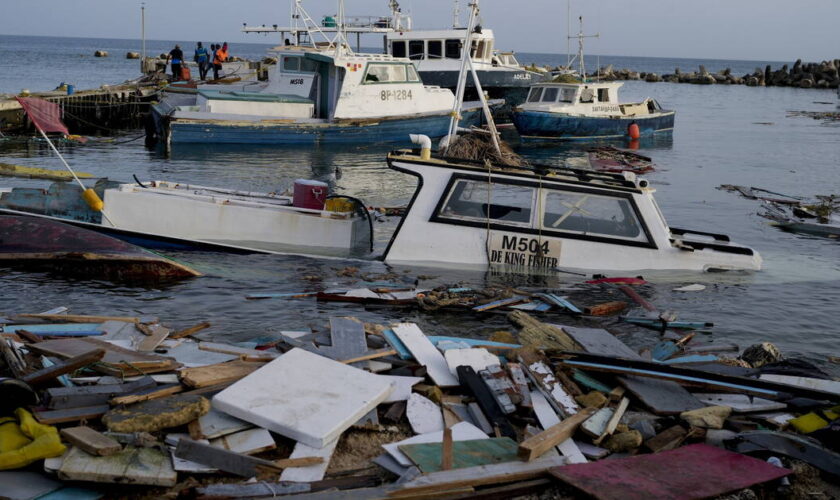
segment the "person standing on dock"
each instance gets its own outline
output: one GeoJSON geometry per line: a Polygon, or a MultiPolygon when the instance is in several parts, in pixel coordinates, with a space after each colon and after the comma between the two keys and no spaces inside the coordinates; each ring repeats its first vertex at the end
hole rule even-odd
{"type": "Polygon", "coordinates": [[[195,51],[194,60],[197,64],[199,70],[200,80],[205,80],[208,71],[209,61],[209,55],[207,49],[203,47],[202,42],[198,41],[195,51]]]}
{"type": "Polygon", "coordinates": [[[183,53],[179,45],[176,44],[174,49],[170,51],[167,57],[167,62],[171,62],[171,69],[173,77],[176,81],[181,79],[181,69],[183,61],[183,53]]]}
{"type": "Polygon", "coordinates": [[[214,79],[219,80],[219,72],[222,68],[222,64],[227,60],[228,54],[228,45],[226,41],[224,44],[216,49],[213,62],[214,74],[214,79]]]}

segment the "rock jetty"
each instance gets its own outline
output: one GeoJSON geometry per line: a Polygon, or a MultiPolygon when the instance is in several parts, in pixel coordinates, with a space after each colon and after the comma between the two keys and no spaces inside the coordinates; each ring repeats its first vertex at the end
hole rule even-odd
{"type": "Polygon", "coordinates": [[[700,65],[697,71],[685,73],[678,68],[671,74],[663,74],[640,72],[628,69],[615,69],[612,65],[604,66],[599,72],[590,74],[591,78],[597,76],[602,80],[643,80],[649,82],[660,82],[706,84],[741,84],[749,86],[783,86],[805,88],[836,89],[840,84],[840,59],[836,59],[817,63],[804,63],[799,59],[790,67],[786,64],[774,71],[769,64],[764,69],[756,68],[754,72],[739,76],[734,75],[729,67],[715,73],[709,72],[704,65],[700,65]]]}

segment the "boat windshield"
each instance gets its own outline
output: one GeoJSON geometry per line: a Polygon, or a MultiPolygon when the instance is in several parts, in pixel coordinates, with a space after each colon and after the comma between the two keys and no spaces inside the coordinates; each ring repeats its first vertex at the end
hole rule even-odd
{"type": "Polygon", "coordinates": [[[636,241],[647,241],[647,237],[643,232],[637,216],[631,204],[630,199],[576,192],[568,192],[551,190],[546,193],[544,206],[545,210],[542,222],[543,228],[549,230],[558,230],[590,235],[600,235],[636,241]]]}
{"type": "Polygon", "coordinates": [[[413,66],[400,63],[369,63],[363,82],[368,83],[387,83],[418,82],[419,78],[416,71],[413,66]]]}
{"type": "Polygon", "coordinates": [[[485,221],[489,219],[521,226],[530,226],[535,189],[530,187],[487,183],[488,182],[460,179],[453,184],[446,200],[438,215],[444,218],[485,221]]]}
{"type": "Polygon", "coordinates": [[[575,97],[576,89],[572,88],[562,88],[561,96],[560,98],[560,102],[573,103],[575,97]]]}
{"type": "Polygon", "coordinates": [[[530,91],[528,98],[527,97],[527,102],[539,102],[543,91],[543,87],[533,87],[530,91]]]}

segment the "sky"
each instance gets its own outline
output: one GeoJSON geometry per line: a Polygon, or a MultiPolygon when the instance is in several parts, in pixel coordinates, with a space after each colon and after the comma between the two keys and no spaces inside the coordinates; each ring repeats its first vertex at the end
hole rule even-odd
{"type": "MultiPolygon", "coordinates": [[[[586,52],[590,54],[721,59],[793,61],[798,58],[809,61],[840,58],[840,0],[616,0],[572,0],[573,33],[578,32],[577,17],[583,15],[585,34],[599,33],[601,38],[586,40],[586,52]]],[[[278,43],[277,35],[267,36],[241,33],[242,24],[289,25],[290,0],[146,0],[146,38],[163,40],[196,40],[225,39],[231,42],[278,43]]],[[[0,21],[0,34],[112,38],[140,38],[140,0],[3,0],[0,21]]],[[[561,0],[485,0],[480,3],[482,25],[495,31],[497,49],[521,52],[566,53],[566,3],[561,0]]],[[[453,0],[399,0],[404,13],[410,13],[415,28],[444,28],[451,25],[453,0]]],[[[346,15],[387,15],[388,0],[345,0],[346,15]]],[[[315,20],[337,11],[337,0],[305,0],[304,6],[315,20]]],[[[363,37],[363,45],[379,47],[379,38],[363,37]]],[[[461,0],[462,19],[466,20],[467,0],[461,0]]]]}

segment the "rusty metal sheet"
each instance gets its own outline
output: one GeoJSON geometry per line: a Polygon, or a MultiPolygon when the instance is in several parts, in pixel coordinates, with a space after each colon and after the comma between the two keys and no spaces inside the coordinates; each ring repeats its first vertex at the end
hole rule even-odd
{"type": "Polygon", "coordinates": [[[704,444],[695,444],[660,453],[556,467],[549,470],[552,475],[598,499],[609,500],[700,499],[714,497],[786,476],[790,470],[774,466],[764,461],[704,444]]]}

